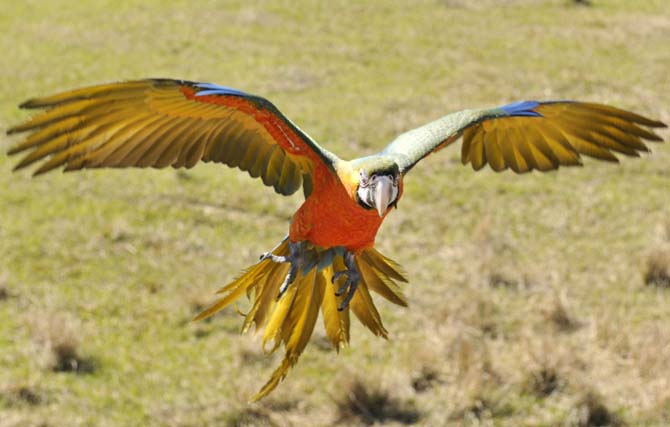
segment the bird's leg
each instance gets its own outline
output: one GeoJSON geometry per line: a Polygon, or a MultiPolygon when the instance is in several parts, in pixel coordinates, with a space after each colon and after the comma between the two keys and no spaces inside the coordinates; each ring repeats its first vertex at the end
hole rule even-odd
{"type": "Polygon", "coordinates": [[[338,308],[339,311],[344,310],[349,304],[355,293],[361,278],[361,275],[356,265],[354,254],[351,252],[347,251],[344,257],[344,261],[346,269],[341,271],[335,272],[332,277],[332,282],[335,283],[341,276],[346,275],[347,277],[345,281],[342,285],[336,292],[336,296],[340,296],[346,293],[345,297],[338,308]]]}
{"type": "Polygon", "coordinates": [[[276,263],[290,263],[290,268],[284,280],[279,289],[277,300],[281,298],[288,288],[294,281],[298,271],[302,263],[302,258],[301,254],[302,242],[289,242],[289,256],[279,256],[274,254],[273,251],[275,250],[288,239],[287,235],[282,241],[269,252],[263,253],[260,258],[261,261],[268,259],[276,263]]]}

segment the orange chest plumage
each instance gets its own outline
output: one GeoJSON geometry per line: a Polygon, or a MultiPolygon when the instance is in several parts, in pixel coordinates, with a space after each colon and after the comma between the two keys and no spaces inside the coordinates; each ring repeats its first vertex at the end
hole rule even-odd
{"type": "Polygon", "coordinates": [[[389,211],[381,218],[374,209],[366,209],[359,205],[352,195],[354,188],[347,188],[337,176],[327,171],[318,171],[314,176],[314,190],[294,215],[291,224],[289,236],[291,241],[297,241],[306,240],[318,246],[324,247],[345,246],[348,250],[356,252],[364,248],[372,247],[378,230],[389,211]]]}

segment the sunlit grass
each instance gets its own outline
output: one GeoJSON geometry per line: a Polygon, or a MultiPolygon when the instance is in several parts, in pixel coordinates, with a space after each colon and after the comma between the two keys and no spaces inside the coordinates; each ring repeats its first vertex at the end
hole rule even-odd
{"type": "MultiPolygon", "coordinates": [[[[387,343],[355,325],[350,346],[338,355],[321,345],[310,345],[296,368],[268,400],[247,408],[246,401],[264,382],[278,359],[261,355],[257,338],[238,335],[241,317],[231,309],[206,324],[189,321],[215,291],[282,238],[301,197],[282,198],[241,172],[214,165],[201,165],[191,171],[91,171],[30,178],[28,172],[10,173],[15,160],[0,155],[0,426],[98,426],[331,425],[342,420],[347,395],[361,390],[418,412],[409,420],[420,425],[498,425],[521,426],[588,425],[589,415],[599,412],[628,425],[666,426],[669,422],[670,291],[643,283],[651,256],[667,245],[670,216],[670,147],[654,144],[652,155],[615,166],[586,161],[584,167],[546,175],[476,172],[460,165],[458,146],[427,159],[408,176],[403,199],[376,239],[381,251],[403,264],[410,278],[408,310],[380,302],[380,310],[392,337],[387,343]],[[65,337],[80,359],[94,362],[91,373],[53,369],[58,356],[45,341],[65,337]]],[[[663,1],[593,0],[588,8],[564,0],[377,2],[197,2],[7,2],[0,13],[0,130],[27,117],[15,105],[28,98],[88,84],[144,77],[172,77],[221,83],[269,97],[293,120],[331,150],[348,159],[379,150],[398,133],[460,108],[494,105],[523,98],[581,99],[610,103],[670,122],[670,49],[670,3],[663,1]]],[[[2,136],[2,152],[16,140],[2,136]]]]}

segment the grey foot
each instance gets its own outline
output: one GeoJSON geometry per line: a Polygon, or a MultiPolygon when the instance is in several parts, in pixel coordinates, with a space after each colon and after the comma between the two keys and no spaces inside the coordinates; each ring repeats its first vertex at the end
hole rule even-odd
{"type": "MultiPolygon", "coordinates": [[[[277,263],[290,263],[290,268],[284,280],[279,289],[277,300],[278,300],[284,295],[288,288],[295,280],[298,271],[302,263],[300,254],[301,242],[289,242],[289,256],[279,256],[272,253],[278,246],[272,249],[272,251],[264,253],[260,256],[260,261],[267,260],[277,263]]],[[[287,236],[280,244],[287,239],[287,236]]]]}
{"type": "Polygon", "coordinates": [[[355,293],[361,279],[361,275],[355,263],[354,255],[350,252],[346,252],[344,259],[346,269],[341,271],[335,272],[332,277],[332,282],[335,283],[341,276],[346,276],[346,280],[335,293],[336,296],[346,295],[338,308],[339,312],[348,307],[355,293]]]}

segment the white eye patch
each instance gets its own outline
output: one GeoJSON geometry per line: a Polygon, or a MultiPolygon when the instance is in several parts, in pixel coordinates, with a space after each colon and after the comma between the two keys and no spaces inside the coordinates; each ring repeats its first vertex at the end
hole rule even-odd
{"type": "Polygon", "coordinates": [[[384,209],[395,202],[398,194],[398,178],[390,175],[373,175],[369,178],[363,169],[360,173],[360,177],[359,186],[357,190],[358,197],[361,203],[370,208],[377,208],[375,198],[379,197],[378,190],[386,193],[384,199],[388,201],[384,209]]]}

